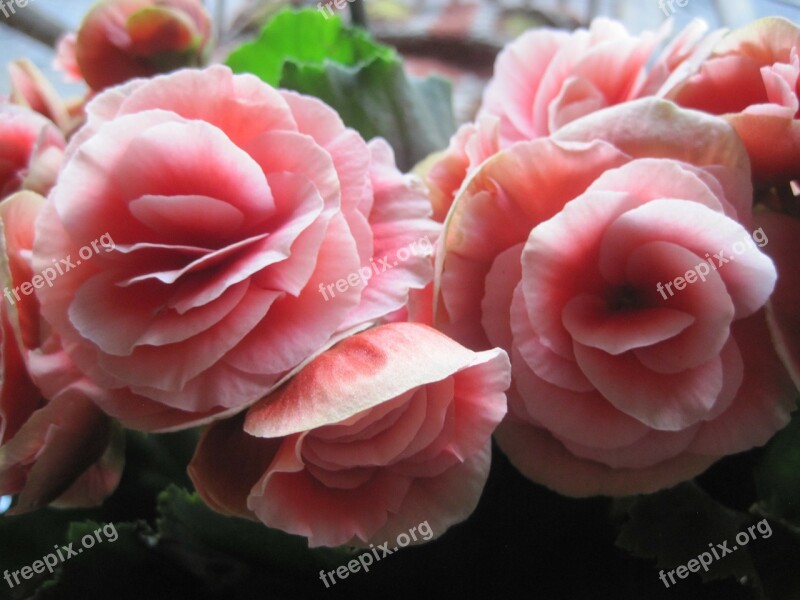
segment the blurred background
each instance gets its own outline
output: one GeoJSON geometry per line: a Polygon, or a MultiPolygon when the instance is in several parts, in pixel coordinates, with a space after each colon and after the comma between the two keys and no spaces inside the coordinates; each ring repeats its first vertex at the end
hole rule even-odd
{"type": "MultiPolygon", "coordinates": [[[[584,26],[595,16],[608,16],[623,21],[633,33],[661,27],[672,16],[675,31],[697,17],[703,18],[713,27],[739,27],[759,17],[778,14],[800,22],[800,0],[680,0],[664,1],[660,0],[356,0],[339,10],[331,3],[332,10],[349,21],[353,15],[382,41],[394,45],[406,57],[410,71],[420,76],[435,73],[453,81],[456,119],[460,122],[472,119],[495,57],[502,45],[525,29],[536,26],[554,26],[568,28],[584,26]]],[[[63,95],[78,95],[84,90],[78,85],[65,83],[52,67],[54,41],[65,31],[75,30],[94,0],[29,0],[29,4],[8,18],[0,11],[0,65],[20,56],[28,57],[52,80],[63,95]]],[[[204,0],[214,18],[220,43],[216,58],[222,60],[236,42],[255,33],[270,15],[287,5],[320,7],[318,0],[204,0]]],[[[8,75],[0,70],[0,95],[9,91],[8,75]]]]}

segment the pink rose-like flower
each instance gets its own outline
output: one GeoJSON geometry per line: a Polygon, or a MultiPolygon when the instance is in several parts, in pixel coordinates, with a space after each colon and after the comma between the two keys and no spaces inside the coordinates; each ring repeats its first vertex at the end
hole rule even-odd
{"type": "Polygon", "coordinates": [[[437,254],[437,327],[475,350],[497,345],[510,352],[514,382],[509,393],[509,416],[496,432],[499,445],[523,474],[563,493],[573,495],[623,495],[657,490],[698,474],[722,456],[765,443],[788,419],[795,402],[792,382],[771,347],[762,307],[775,286],[775,267],[750,238],[752,191],[747,153],[732,128],[721,119],[648,98],[601,111],[570,124],[550,138],[517,144],[485,162],[465,185],[452,208],[437,254]]]}
{"type": "Polygon", "coordinates": [[[188,470],[202,498],[221,513],[253,517],[272,527],[307,537],[311,546],[366,545],[371,542],[384,541],[426,520],[436,536],[472,514],[484,486],[490,464],[491,434],[506,412],[505,392],[511,379],[507,355],[499,348],[476,354],[423,324],[391,323],[351,336],[317,357],[284,386],[252,407],[247,414],[213,424],[205,433],[188,470]]]}
{"type": "Polygon", "coordinates": [[[0,220],[3,226],[2,249],[0,253],[0,283],[5,293],[0,310],[0,495],[17,495],[16,503],[11,512],[22,513],[50,504],[63,507],[84,507],[99,504],[117,487],[122,470],[121,438],[109,419],[98,409],[85,392],[91,385],[70,364],[63,361],[57,339],[39,319],[37,301],[22,285],[40,285],[30,268],[29,261],[35,220],[45,199],[28,192],[20,192],[0,203],[0,220]],[[50,370],[51,374],[44,386],[38,387],[41,370],[50,370]]]}
{"type": "Polygon", "coordinates": [[[146,77],[185,67],[202,65],[211,49],[212,27],[211,19],[200,0],[101,0],[86,15],[75,37],[63,38],[59,45],[58,64],[66,73],[74,78],[76,65],[89,87],[96,91],[139,77],[146,77]]]}
{"type": "Polygon", "coordinates": [[[107,390],[96,402],[128,427],[151,430],[175,429],[254,402],[291,370],[322,348],[335,333],[379,319],[405,306],[410,289],[421,288],[432,278],[431,258],[413,253],[390,269],[344,290],[324,286],[349,281],[375,257],[376,261],[428,236],[435,240],[440,226],[428,218],[431,210],[420,181],[397,171],[390,148],[382,139],[367,144],[356,131],[346,128],[334,111],[316,99],[276,90],[251,75],[235,75],[220,65],[203,71],[187,70],[107,90],[87,105],[87,123],[71,140],[61,175],[37,224],[33,261],[38,272],[68,259],[76,266],[64,269],[54,286],[37,290],[44,315],[58,333],[69,356],[88,377],[107,390]],[[91,242],[107,234],[115,245],[92,253],[91,242]]]}
{"type": "Polygon", "coordinates": [[[500,118],[500,135],[503,146],[513,142],[546,136],[575,119],[610,106],[654,93],[681,64],[699,50],[706,27],[701,21],[693,21],[660,55],[649,72],[646,68],[657,46],[668,32],[668,27],[657,33],[648,31],[633,37],[622,24],[605,18],[596,18],[588,29],[579,29],[571,33],[559,30],[535,29],[527,32],[505,47],[496,60],[493,77],[485,91],[479,116],[494,115],[500,118]]]}
{"type": "Polygon", "coordinates": [[[46,194],[53,185],[62,161],[65,142],[62,134],[52,122],[30,109],[0,101],[0,199],[20,190],[24,189],[46,194]]]}
{"type": "Polygon", "coordinates": [[[753,176],[757,183],[770,183],[800,178],[800,103],[798,99],[800,88],[800,28],[786,19],[775,17],[760,20],[727,35],[715,45],[711,54],[693,74],[679,83],[666,96],[683,106],[723,116],[732,124],[746,145],[753,167],[753,176]]]}
{"type": "Polygon", "coordinates": [[[432,164],[425,175],[434,208],[434,219],[443,221],[460,186],[478,165],[501,149],[515,142],[546,136],[579,117],[612,105],[655,93],[672,78],[678,76],[698,60],[715,36],[703,37],[707,27],[700,21],[694,21],[665,48],[648,72],[645,67],[659,41],[666,35],[668,28],[659,33],[645,32],[639,37],[630,36],[621,24],[602,18],[594,20],[589,31],[579,30],[571,34],[558,30],[536,29],[524,34],[505,48],[496,61],[494,77],[486,89],[478,120],[462,126],[452,138],[447,149],[431,160],[432,164]]]}

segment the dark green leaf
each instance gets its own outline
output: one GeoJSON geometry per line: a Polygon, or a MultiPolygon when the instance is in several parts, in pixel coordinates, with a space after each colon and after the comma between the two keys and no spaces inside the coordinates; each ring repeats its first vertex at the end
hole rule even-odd
{"type": "Polygon", "coordinates": [[[800,411],[795,411],[793,418],[789,425],[773,437],[767,446],[762,458],[755,471],[756,487],[759,499],[759,512],[781,519],[800,528],[800,411]]]}
{"type": "Polygon", "coordinates": [[[263,28],[257,40],[244,44],[230,54],[226,62],[235,72],[250,72],[271,85],[280,86],[284,65],[291,63],[305,67],[322,69],[328,63],[357,68],[367,65],[374,59],[398,60],[396,54],[390,47],[375,43],[365,31],[355,28],[345,28],[338,16],[326,19],[319,11],[311,10],[296,11],[284,10],[275,15],[263,28]]]}
{"type": "Polygon", "coordinates": [[[210,549],[246,562],[294,571],[320,568],[340,565],[350,559],[352,553],[346,550],[328,549],[309,550],[306,539],[269,528],[258,522],[218,514],[207,507],[196,493],[190,493],[175,486],[170,486],[159,497],[159,528],[164,540],[175,541],[186,547],[196,546],[210,549]]]}
{"type": "MultiPolygon", "coordinates": [[[[710,562],[707,573],[701,566],[698,573],[689,573],[689,577],[701,576],[705,582],[732,577],[752,585],[758,592],[763,586],[756,570],[748,547],[739,547],[736,540],[737,533],[745,531],[754,522],[748,514],[729,509],[714,500],[693,483],[685,483],[670,489],[651,495],[637,497],[627,510],[630,519],[624,524],[617,539],[617,545],[639,558],[656,559],[658,572],[654,568],[653,577],[659,577],[661,570],[669,572],[707,552],[705,562],[710,562]],[[732,552],[726,554],[718,545],[726,545],[732,552]]],[[[767,544],[759,530],[754,530],[755,539],[748,538],[751,545],[767,544]]],[[[682,581],[676,574],[674,587],[679,587],[682,581]]]]}
{"type": "Polygon", "coordinates": [[[317,97],[336,109],[345,123],[360,132],[365,139],[383,136],[394,149],[398,165],[406,171],[429,154],[445,147],[455,129],[449,82],[434,78],[420,80],[409,78],[404,71],[402,61],[391,48],[378,44],[360,29],[343,27],[338,16],[327,19],[316,10],[282,12],[266,25],[258,39],[235,50],[226,62],[236,72],[251,72],[270,84],[317,97]]]}

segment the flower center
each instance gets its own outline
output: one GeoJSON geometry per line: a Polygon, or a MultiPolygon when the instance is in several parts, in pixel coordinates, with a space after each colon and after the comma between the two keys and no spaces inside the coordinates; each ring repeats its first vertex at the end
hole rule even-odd
{"type": "Polygon", "coordinates": [[[643,307],[644,303],[643,299],[638,289],[634,286],[630,284],[626,284],[610,289],[607,293],[606,299],[609,310],[616,312],[625,312],[637,310],[643,307]]]}

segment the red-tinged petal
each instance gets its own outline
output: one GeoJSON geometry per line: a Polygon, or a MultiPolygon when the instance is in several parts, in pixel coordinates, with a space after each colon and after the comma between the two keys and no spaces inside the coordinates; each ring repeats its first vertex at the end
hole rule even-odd
{"type": "Polygon", "coordinates": [[[246,432],[263,437],[278,437],[341,421],[416,387],[437,381],[470,364],[473,353],[441,334],[423,325],[398,323],[383,326],[344,340],[337,346],[318,357],[307,366],[286,386],[271,397],[266,398],[250,409],[245,425],[246,432]],[[402,380],[395,375],[399,372],[405,373],[402,380]]]}
{"type": "Polygon", "coordinates": [[[244,413],[226,420],[218,421],[206,429],[201,437],[187,470],[196,490],[205,503],[220,513],[234,516],[254,518],[247,506],[247,498],[251,490],[272,462],[281,444],[281,440],[265,440],[248,435],[242,428],[244,413]]]}

